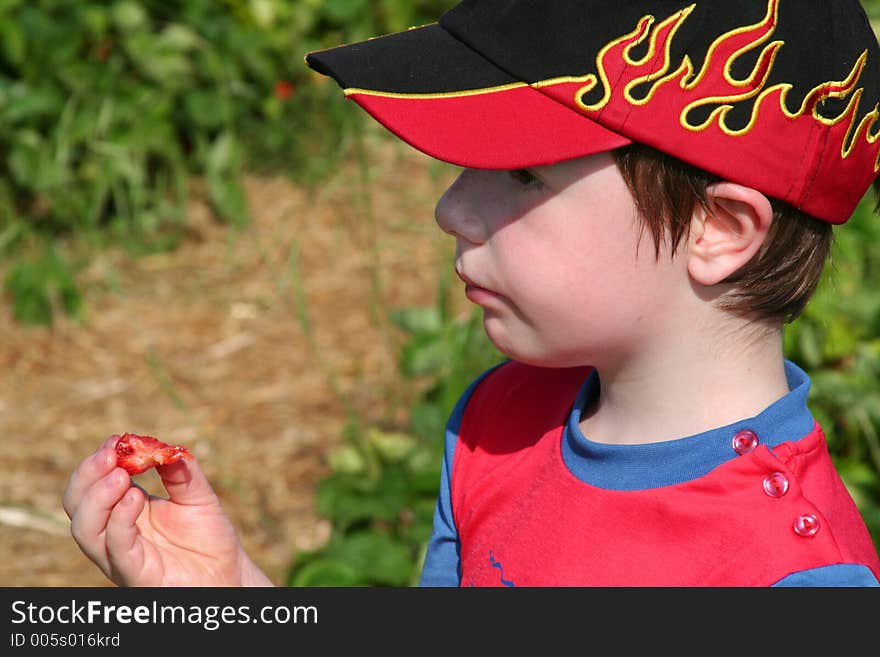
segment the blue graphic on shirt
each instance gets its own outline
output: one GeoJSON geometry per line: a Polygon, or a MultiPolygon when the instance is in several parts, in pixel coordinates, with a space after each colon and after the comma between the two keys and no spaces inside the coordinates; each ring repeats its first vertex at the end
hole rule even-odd
{"type": "Polygon", "coordinates": [[[490,549],[489,554],[489,559],[491,564],[493,568],[498,568],[499,572],[500,580],[503,585],[507,587],[514,587],[515,583],[511,580],[506,580],[504,577],[503,567],[501,563],[495,560],[493,553],[490,549]]]}

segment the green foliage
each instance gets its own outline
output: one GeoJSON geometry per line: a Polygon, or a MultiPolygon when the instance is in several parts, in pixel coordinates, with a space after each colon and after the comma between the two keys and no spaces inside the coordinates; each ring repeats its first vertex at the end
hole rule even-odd
{"type": "Polygon", "coordinates": [[[419,550],[431,534],[433,507],[440,474],[440,461],[437,454],[408,434],[385,432],[373,427],[365,431],[353,427],[348,431],[349,443],[330,457],[333,474],[321,482],[318,491],[318,512],[333,522],[332,535],[327,545],[317,552],[298,554],[287,583],[295,586],[378,585],[401,586],[412,582],[419,550]]]}
{"type": "Polygon", "coordinates": [[[861,3],[865,10],[869,18],[873,23],[880,20],[880,0],[861,0],[861,3]]]}
{"type": "Polygon", "coordinates": [[[347,444],[329,456],[332,473],[318,485],[318,512],[332,522],[332,534],[327,544],[317,551],[297,555],[288,577],[288,586],[400,586],[417,584],[425,549],[432,530],[434,509],[439,488],[445,423],[461,393],[476,376],[502,359],[483,331],[479,311],[466,318],[452,318],[445,305],[447,280],[443,280],[435,306],[411,308],[395,312],[391,317],[407,336],[401,354],[401,370],[405,380],[423,390],[412,409],[410,429],[407,433],[360,427],[354,422],[347,433],[347,444]]]}
{"type": "Polygon", "coordinates": [[[475,312],[465,319],[453,318],[444,302],[448,297],[449,278],[441,278],[437,303],[433,306],[410,308],[393,312],[390,319],[409,337],[401,352],[401,372],[407,380],[427,380],[428,384],[420,399],[410,409],[412,432],[426,440],[436,441],[443,433],[446,422],[461,394],[478,374],[500,361],[500,355],[485,335],[480,312],[475,312]]]}
{"type": "Polygon", "coordinates": [[[787,329],[785,336],[786,355],[802,366],[813,380],[809,406],[827,434],[831,453],[845,482],[860,508],[877,545],[880,546],[880,297],[876,292],[880,279],[880,221],[866,198],[846,225],[836,230],[831,262],[815,295],[802,316],[787,329]]]}
{"type": "MultiPolygon", "coordinates": [[[[1,0],[0,5],[0,150],[7,155],[0,162],[0,257],[17,258],[20,244],[77,236],[97,245],[118,239],[135,253],[173,248],[182,235],[183,209],[194,177],[200,178],[217,217],[241,227],[249,218],[241,178],[245,170],[282,169],[305,178],[326,173],[346,148],[348,134],[362,119],[338,101],[338,88],[308,71],[303,61],[305,52],[434,18],[452,2],[385,0],[381,2],[254,0],[82,0],[1,0]]],[[[29,286],[12,286],[11,292],[19,320],[49,322],[52,314],[17,312],[34,304],[20,295],[48,293],[29,286]]]]}
{"type": "Polygon", "coordinates": [[[19,318],[30,323],[43,324],[49,323],[54,312],[59,308],[71,315],[78,315],[82,306],[82,299],[75,284],[69,264],[65,261],[54,247],[48,244],[36,258],[18,260],[7,274],[5,280],[5,287],[14,300],[14,312],[19,318]]]}

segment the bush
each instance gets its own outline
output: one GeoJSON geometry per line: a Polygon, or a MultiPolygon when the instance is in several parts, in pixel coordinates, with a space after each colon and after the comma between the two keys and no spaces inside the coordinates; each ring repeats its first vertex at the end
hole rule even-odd
{"type": "Polygon", "coordinates": [[[826,433],[833,458],[859,507],[874,538],[876,545],[880,546],[880,385],[880,296],[875,292],[880,276],[880,220],[872,212],[872,205],[867,198],[859,207],[850,222],[836,230],[832,258],[817,292],[803,314],[785,333],[786,355],[802,366],[812,379],[810,406],[826,433]]]}
{"type": "Polygon", "coordinates": [[[294,586],[403,586],[417,583],[433,523],[433,515],[439,488],[445,424],[463,390],[477,375],[503,359],[482,329],[481,313],[476,311],[464,319],[451,316],[446,306],[448,278],[441,281],[436,305],[392,312],[392,320],[406,337],[401,353],[400,366],[405,385],[421,390],[410,412],[410,427],[404,432],[352,423],[346,433],[347,443],[328,457],[332,473],[319,484],[317,512],[333,523],[329,542],[318,550],[296,554],[286,584],[294,586]]]}
{"type": "MultiPolygon", "coordinates": [[[[306,178],[326,172],[345,146],[347,133],[361,118],[338,102],[338,89],[306,68],[302,59],[306,51],[435,18],[451,2],[387,0],[309,0],[293,3],[282,0],[82,0],[3,0],[0,4],[0,149],[7,155],[0,164],[0,257],[26,257],[38,268],[46,242],[74,235],[99,245],[109,240],[121,241],[136,252],[172,248],[181,236],[184,206],[193,177],[200,178],[218,218],[241,226],[248,220],[241,179],[243,170],[281,169],[306,178]]],[[[46,323],[52,315],[27,310],[35,305],[21,296],[48,294],[7,279],[19,320],[46,323]]]]}

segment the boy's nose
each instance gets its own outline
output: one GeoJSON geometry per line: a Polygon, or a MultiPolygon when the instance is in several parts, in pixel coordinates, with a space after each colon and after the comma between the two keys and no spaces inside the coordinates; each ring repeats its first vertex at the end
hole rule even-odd
{"type": "Polygon", "coordinates": [[[479,189],[478,178],[478,172],[466,168],[443,194],[435,206],[435,219],[440,228],[445,232],[461,240],[474,244],[479,244],[486,240],[485,227],[479,217],[477,199],[476,195],[479,189]]]}

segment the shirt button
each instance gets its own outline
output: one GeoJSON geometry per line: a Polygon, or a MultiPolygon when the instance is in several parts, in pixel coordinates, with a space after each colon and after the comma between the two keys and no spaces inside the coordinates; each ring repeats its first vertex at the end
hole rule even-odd
{"type": "Polygon", "coordinates": [[[732,441],[732,445],[735,452],[739,455],[744,455],[749,453],[755,449],[759,442],[758,436],[753,431],[746,429],[735,434],[732,441]]]}
{"type": "Polygon", "coordinates": [[[794,522],[794,532],[800,536],[808,538],[814,537],[819,532],[820,524],[818,518],[812,514],[803,514],[794,522]]]}
{"type": "Polygon", "coordinates": [[[789,482],[785,475],[779,472],[775,472],[764,478],[763,485],[763,489],[768,496],[775,498],[781,498],[788,492],[789,486],[789,482]]]}

